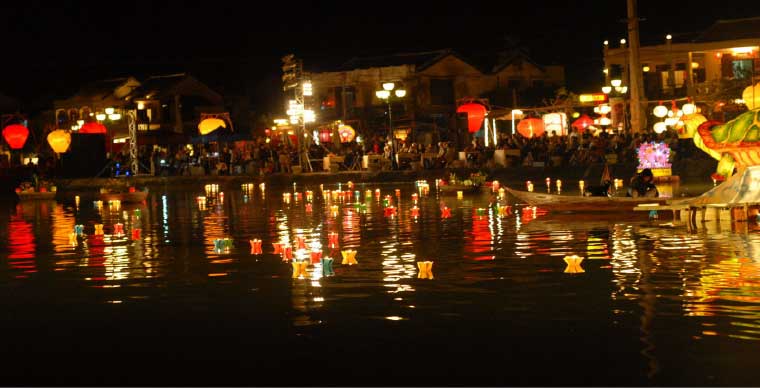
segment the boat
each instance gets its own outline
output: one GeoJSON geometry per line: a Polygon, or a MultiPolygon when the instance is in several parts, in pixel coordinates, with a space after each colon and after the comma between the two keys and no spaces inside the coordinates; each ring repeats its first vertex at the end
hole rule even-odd
{"type": "Polygon", "coordinates": [[[20,200],[54,200],[57,192],[44,191],[46,192],[28,191],[20,191],[16,192],[20,200]]]}
{"type": "Polygon", "coordinates": [[[455,194],[459,191],[462,191],[464,193],[477,193],[481,192],[481,186],[477,185],[463,185],[456,184],[452,185],[439,185],[438,190],[442,193],[446,194],[447,193],[451,193],[455,194]]]}
{"type": "Polygon", "coordinates": [[[652,204],[665,205],[669,198],[656,198],[640,197],[636,198],[628,197],[603,197],[549,194],[523,191],[520,191],[505,187],[508,192],[520,200],[532,206],[554,211],[602,212],[609,212],[630,211],[639,205],[646,204],[652,204]]]}

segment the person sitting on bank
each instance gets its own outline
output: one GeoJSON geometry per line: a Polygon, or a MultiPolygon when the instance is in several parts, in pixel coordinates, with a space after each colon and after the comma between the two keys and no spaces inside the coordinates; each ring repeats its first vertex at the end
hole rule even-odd
{"type": "Polygon", "coordinates": [[[632,178],[630,183],[630,187],[628,190],[628,196],[636,198],[637,197],[659,197],[659,193],[656,187],[653,183],[653,173],[649,168],[643,170],[632,178]]]}

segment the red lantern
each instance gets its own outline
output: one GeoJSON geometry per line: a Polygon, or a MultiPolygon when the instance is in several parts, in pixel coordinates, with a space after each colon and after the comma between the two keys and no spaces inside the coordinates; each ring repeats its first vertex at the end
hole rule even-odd
{"type": "Polygon", "coordinates": [[[330,130],[322,129],[319,133],[319,138],[320,142],[325,143],[329,143],[331,140],[331,132],[330,130]]]}
{"type": "Polygon", "coordinates": [[[25,126],[18,124],[13,124],[4,128],[3,132],[3,136],[9,145],[11,149],[22,149],[28,137],[29,131],[25,126]]]}
{"type": "Polygon", "coordinates": [[[543,120],[536,118],[527,118],[520,121],[517,128],[518,132],[527,138],[538,137],[542,136],[545,131],[544,123],[543,120]]]}
{"type": "Polygon", "coordinates": [[[82,125],[78,132],[82,134],[106,134],[107,130],[105,126],[99,123],[95,122],[89,122],[82,125]]]}
{"type": "Polygon", "coordinates": [[[468,125],[468,132],[473,133],[479,131],[482,124],[484,120],[486,113],[486,108],[484,105],[476,103],[467,103],[462,105],[457,108],[457,113],[467,113],[468,125]]]}
{"type": "Polygon", "coordinates": [[[581,116],[571,124],[573,128],[574,128],[580,133],[584,133],[585,129],[594,124],[593,119],[592,119],[587,115],[585,114],[581,116]]]}

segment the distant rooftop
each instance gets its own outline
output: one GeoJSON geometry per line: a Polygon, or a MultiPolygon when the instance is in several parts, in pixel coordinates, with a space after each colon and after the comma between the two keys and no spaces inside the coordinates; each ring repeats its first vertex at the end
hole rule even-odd
{"type": "Polygon", "coordinates": [[[448,49],[421,52],[405,53],[399,53],[388,55],[365,57],[355,57],[350,59],[340,66],[340,70],[361,69],[390,66],[414,65],[418,69],[424,68],[434,63],[440,59],[450,54],[454,54],[452,50],[448,49]]]}
{"type": "Polygon", "coordinates": [[[698,43],[732,40],[760,38],[760,17],[726,20],[718,20],[711,26],[692,41],[698,43]]]}

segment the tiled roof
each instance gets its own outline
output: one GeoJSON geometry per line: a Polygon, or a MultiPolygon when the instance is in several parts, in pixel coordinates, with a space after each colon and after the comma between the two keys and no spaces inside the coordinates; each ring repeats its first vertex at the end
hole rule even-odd
{"type": "Polygon", "coordinates": [[[441,59],[449,55],[456,55],[452,50],[448,49],[441,50],[407,53],[400,53],[388,55],[358,58],[358,57],[352,58],[340,66],[340,70],[363,69],[377,67],[399,66],[406,65],[414,65],[417,71],[421,70],[435,63],[441,59]]]}
{"type": "Polygon", "coordinates": [[[760,17],[749,18],[728,20],[719,20],[706,30],[699,35],[694,41],[696,43],[710,42],[731,40],[748,39],[756,38],[760,39],[760,17]]]}

